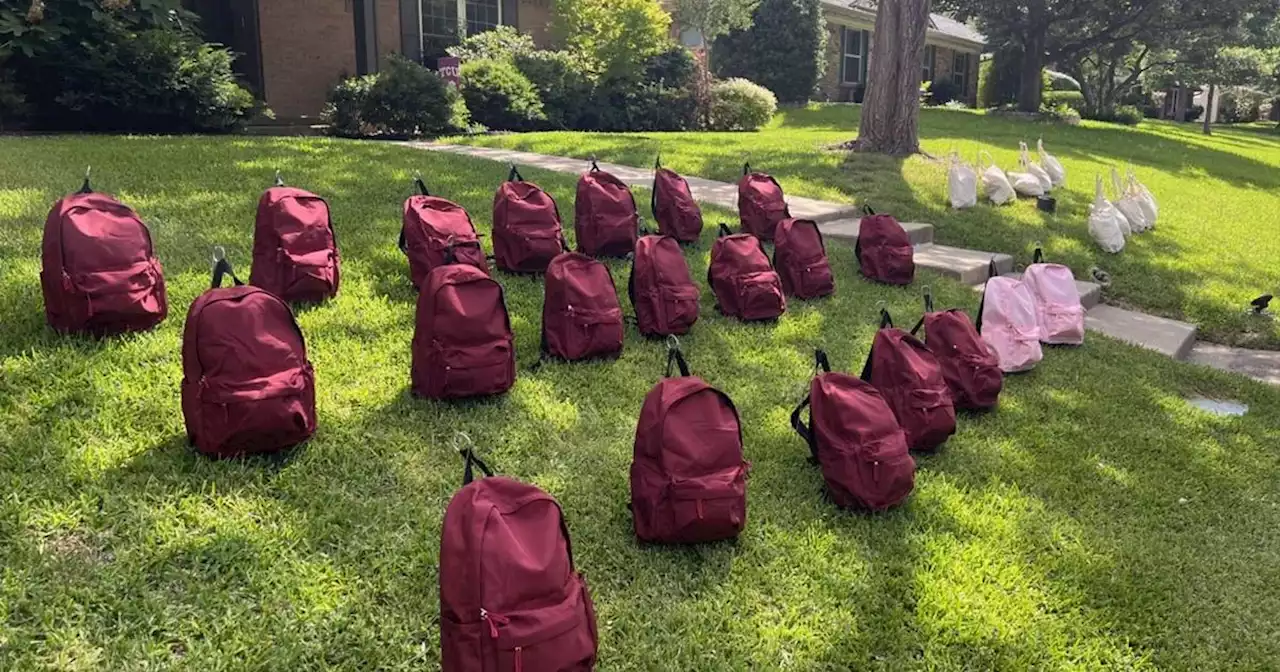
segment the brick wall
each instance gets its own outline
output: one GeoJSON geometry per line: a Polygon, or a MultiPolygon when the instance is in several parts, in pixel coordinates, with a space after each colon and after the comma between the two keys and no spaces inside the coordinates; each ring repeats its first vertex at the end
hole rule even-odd
{"type": "Polygon", "coordinates": [[[270,0],[260,3],[260,27],[265,93],[268,104],[279,117],[294,117],[317,114],[322,110],[329,88],[343,76],[354,74],[356,70],[354,20],[351,7],[346,0],[270,0]]]}

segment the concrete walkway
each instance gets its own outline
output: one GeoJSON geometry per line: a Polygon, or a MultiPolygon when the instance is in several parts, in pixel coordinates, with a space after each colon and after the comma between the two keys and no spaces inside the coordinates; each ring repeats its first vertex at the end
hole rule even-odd
{"type": "MultiPolygon", "coordinates": [[[[1255,351],[1197,342],[1195,325],[1101,304],[1101,288],[1090,282],[1076,281],[1086,311],[1086,328],[1175,358],[1244,375],[1266,383],[1280,385],[1280,352],[1255,351]]],[[[934,227],[928,223],[902,222],[903,227],[916,247],[915,264],[980,289],[989,275],[989,263],[994,260],[999,274],[1013,275],[1014,258],[1006,254],[964,249],[934,244],[934,227]]],[[[456,154],[571,174],[582,174],[590,165],[584,160],[494,148],[421,142],[401,143],[419,149],[456,154]]],[[[852,242],[857,238],[861,215],[857,207],[799,197],[787,197],[791,215],[819,223],[825,237],[852,242]]],[[[737,212],[737,185],[685,176],[695,200],[737,212]]],[[[599,162],[600,169],[611,173],[632,187],[651,188],[653,179],[653,170],[599,162]]]]}

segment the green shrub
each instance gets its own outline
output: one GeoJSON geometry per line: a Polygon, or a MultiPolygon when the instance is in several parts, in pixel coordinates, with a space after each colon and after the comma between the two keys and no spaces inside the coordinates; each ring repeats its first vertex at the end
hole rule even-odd
{"type": "Polygon", "coordinates": [[[515,64],[518,70],[530,80],[542,101],[549,126],[558,129],[576,129],[582,127],[584,116],[593,105],[594,86],[581,61],[565,51],[536,51],[516,57],[515,64]]]}
{"type": "Polygon", "coordinates": [[[25,123],[30,116],[30,108],[26,102],[26,98],[14,83],[6,80],[4,74],[0,71],[0,131],[17,127],[25,123]]]}
{"type": "Polygon", "coordinates": [[[754,131],[768,123],[776,112],[777,100],[774,94],[767,89],[746,79],[735,78],[716,83],[712,88],[710,117],[711,125],[714,130],[735,131],[754,131]]]}
{"type": "Polygon", "coordinates": [[[1081,113],[1077,110],[1065,104],[1060,103],[1055,106],[1041,106],[1041,115],[1045,120],[1072,125],[1078,125],[1081,120],[1081,113]]]}
{"type": "Polygon", "coordinates": [[[256,105],[251,94],[239,85],[231,69],[232,55],[228,50],[204,43],[191,33],[171,28],[150,28],[135,32],[122,25],[103,23],[91,40],[68,35],[45,46],[36,56],[13,55],[7,63],[32,110],[32,120],[42,128],[105,131],[163,132],[221,132],[235,129],[256,105]]]}
{"type": "Polygon", "coordinates": [[[643,76],[646,81],[654,83],[662,83],[665,87],[680,88],[685,88],[693,85],[697,67],[695,57],[689,49],[678,45],[649,58],[644,65],[643,76]]]}
{"type": "Polygon", "coordinates": [[[542,102],[533,84],[510,62],[494,60],[481,60],[465,63],[462,67],[460,77],[462,94],[474,121],[492,129],[505,130],[529,130],[539,127],[547,121],[542,102]]]}
{"type": "Polygon", "coordinates": [[[469,122],[465,106],[459,108],[460,94],[433,71],[401,56],[392,56],[369,90],[368,103],[363,116],[365,121],[385,133],[398,136],[419,135],[432,136],[465,129],[469,122]]]}
{"type": "Polygon", "coordinates": [[[755,12],[752,26],[745,30],[732,32],[715,40],[712,51],[712,70],[721,78],[746,77],[772,91],[782,103],[805,103],[814,92],[825,71],[827,34],[822,0],[762,0],[755,12]]]}
{"type": "Polygon", "coordinates": [[[597,89],[596,102],[582,117],[582,128],[609,131],[682,131],[697,128],[697,105],[692,90],[667,87],[658,83],[643,82],[632,79],[614,79],[603,82],[597,89]]]}
{"type": "Polygon", "coordinates": [[[469,116],[460,94],[435,73],[403,57],[392,56],[383,71],[377,74],[351,78],[339,82],[330,92],[323,116],[333,134],[349,137],[359,137],[381,135],[397,137],[430,136],[465,130],[469,124],[469,116]]]}
{"type": "Polygon", "coordinates": [[[1112,110],[1091,111],[1084,116],[1088,119],[1131,126],[1135,126],[1139,124],[1143,121],[1144,117],[1142,110],[1135,106],[1131,105],[1121,105],[1112,110]]]}
{"type": "Polygon", "coordinates": [[[447,53],[451,56],[460,58],[464,62],[480,60],[497,60],[510,61],[534,52],[536,48],[532,37],[509,26],[500,26],[494,29],[485,31],[468,36],[460,44],[447,48],[447,53]]]}
{"type": "Polygon", "coordinates": [[[948,79],[937,79],[930,82],[927,91],[927,98],[926,102],[931,105],[944,105],[955,100],[963,99],[963,93],[958,85],[948,79]]]}
{"type": "Polygon", "coordinates": [[[1084,94],[1078,91],[1060,90],[1048,90],[1043,92],[1042,97],[1042,104],[1047,107],[1053,108],[1061,105],[1065,105],[1077,111],[1083,110],[1085,106],[1084,94]]]}
{"type": "Polygon", "coordinates": [[[554,0],[552,11],[552,30],[557,39],[567,51],[582,59],[590,71],[605,78],[634,77],[640,73],[648,59],[668,49],[671,43],[670,33],[671,17],[656,0],[554,0]]]}
{"type": "Polygon", "coordinates": [[[981,61],[979,71],[978,108],[993,108],[1016,102],[1020,89],[1020,66],[1022,59],[1022,51],[1016,48],[1005,48],[996,51],[994,55],[981,61]]]}
{"type": "Polygon", "coordinates": [[[325,108],[322,113],[322,119],[329,127],[329,133],[345,137],[359,137],[377,134],[376,130],[364,120],[364,116],[369,105],[369,93],[377,79],[377,75],[366,75],[361,77],[353,77],[341,81],[330,90],[325,108]]]}

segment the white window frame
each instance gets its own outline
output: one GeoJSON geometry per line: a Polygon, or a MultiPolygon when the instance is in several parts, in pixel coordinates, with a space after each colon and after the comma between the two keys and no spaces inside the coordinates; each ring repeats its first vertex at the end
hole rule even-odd
{"type": "MultiPolygon", "coordinates": [[[[467,35],[466,25],[467,27],[466,8],[468,0],[456,0],[457,36],[464,39],[467,35]]],[[[425,50],[425,42],[426,34],[424,30],[423,0],[415,0],[417,15],[419,43],[419,53],[425,50]]],[[[503,8],[503,0],[496,0],[498,15],[498,26],[506,25],[503,8]]]]}
{"type": "Polygon", "coordinates": [[[922,82],[931,82],[934,78],[936,66],[936,45],[926,45],[924,51],[924,63],[922,63],[922,82]]]}
{"type": "Polygon", "coordinates": [[[865,79],[866,67],[870,34],[867,30],[846,26],[841,26],[841,42],[840,79],[842,85],[852,85],[863,84],[865,79]],[[858,35],[859,42],[858,53],[850,53],[848,43],[850,35],[858,35]],[[848,71],[847,64],[850,58],[857,60],[857,71],[851,80],[848,71]]]}

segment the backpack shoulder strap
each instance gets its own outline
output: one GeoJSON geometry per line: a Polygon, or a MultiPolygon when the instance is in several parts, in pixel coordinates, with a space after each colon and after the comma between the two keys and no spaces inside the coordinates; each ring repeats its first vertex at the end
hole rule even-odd
{"type": "MultiPolygon", "coordinates": [[[[816,464],[818,460],[816,437],[809,426],[805,425],[802,419],[802,414],[805,408],[811,406],[812,400],[812,392],[809,393],[793,411],[790,418],[793,429],[808,445],[811,453],[810,461],[816,464]]],[[[823,373],[831,373],[831,368],[827,353],[819,348],[815,353],[815,373],[819,370],[823,373]]]]}
{"type": "Polygon", "coordinates": [[[989,275],[986,281],[984,281],[984,287],[978,310],[978,315],[975,323],[976,331],[980,334],[982,333],[983,317],[985,310],[985,303],[987,295],[987,287],[991,278],[996,276],[998,272],[994,258],[991,258],[988,269],[989,275]]]}
{"type": "Polygon", "coordinates": [[[924,289],[924,313],[920,319],[911,330],[910,333],[914,336],[918,335],[919,331],[923,325],[928,314],[934,312],[934,305],[932,293],[930,288],[926,286],[924,289]]]}
{"type": "MultiPolygon", "coordinates": [[[[874,336],[872,346],[869,350],[860,378],[865,382],[870,383],[873,372],[872,364],[874,353],[874,336]]],[[[893,327],[892,317],[886,308],[881,308],[880,330],[893,327]]]]}

